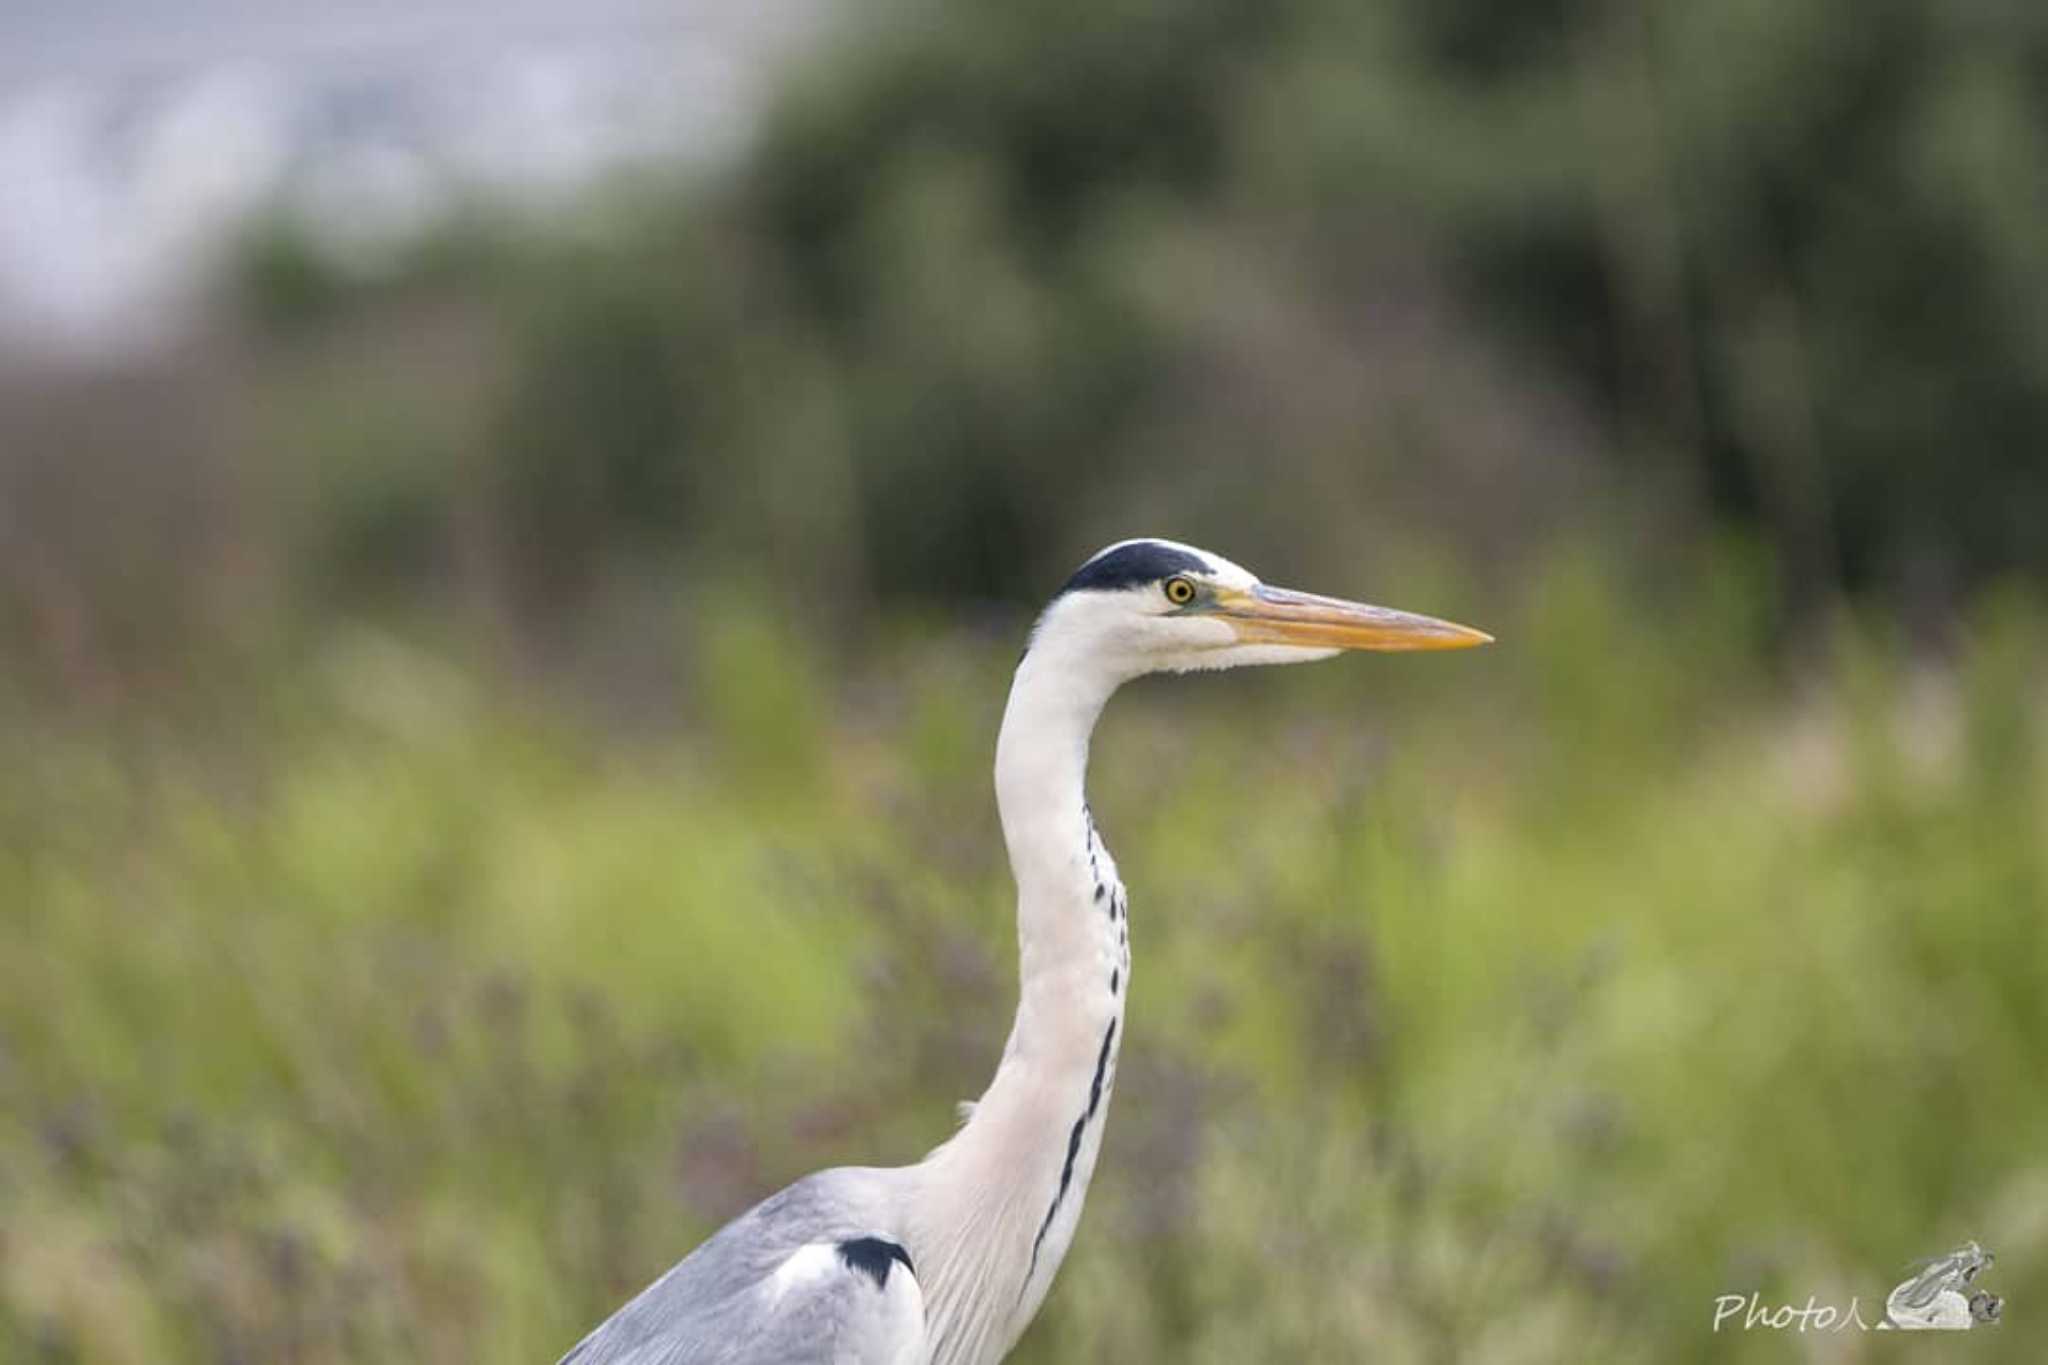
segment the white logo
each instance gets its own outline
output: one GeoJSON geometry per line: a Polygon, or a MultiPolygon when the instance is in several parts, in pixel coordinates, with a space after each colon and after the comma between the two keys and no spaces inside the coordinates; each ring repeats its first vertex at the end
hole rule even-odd
{"type": "Polygon", "coordinates": [[[1981,1323],[1996,1323],[2002,1314],[2002,1297],[1979,1289],[1969,1293],[1968,1286],[1995,1261],[1993,1254],[1972,1241],[1952,1253],[1920,1262],[1917,1275],[1895,1287],[1886,1301],[1886,1321],[1878,1326],[1910,1330],[1967,1330],[1981,1323]]]}
{"type": "Polygon", "coordinates": [[[1874,1324],[1865,1319],[1860,1298],[1851,1298],[1845,1307],[1822,1303],[1811,1295],[1803,1306],[1763,1304],[1760,1294],[1725,1294],[1716,1297],[1711,1330],[1736,1329],[1795,1330],[1802,1333],[1854,1330],[1967,1330],[1978,1325],[1996,1323],[2002,1315],[2003,1300],[1996,1294],[1969,1288],[1980,1274],[1993,1264],[1994,1255],[1973,1241],[1951,1253],[1915,1263],[1916,1274],[1893,1289],[1886,1300],[1883,1317],[1874,1324]]]}

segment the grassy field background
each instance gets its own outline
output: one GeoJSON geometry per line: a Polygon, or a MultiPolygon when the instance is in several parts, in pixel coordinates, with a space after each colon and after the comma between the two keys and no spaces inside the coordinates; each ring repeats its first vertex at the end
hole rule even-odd
{"type": "MultiPolygon", "coordinates": [[[[1877,1336],[1709,1333],[1715,1294],[1861,1304],[1873,1322],[1908,1261],[1975,1237],[1994,1249],[2009,1315],[1974,1357],[2033,1359],[2032,1304],[2048,1300],[2047,843],[2041,739],[2042,614],[2023,594],[1986,599],[1950,669],[1910,667],[1877,625],[1837,619],[1826,656],[1792,674],[1761,661],[1732,576],[1703,568],[1686,594],[1645,601],[1584,560],[1554,565],[1505,619],[1446,584],[1377,594],[1485,621],[1500,645],[1462,657],[1357,659],[1270,675],[1144,682],[1114,703],[1097,746],[1093,800],[1134,891],[1136,968],[1128,1055],[1083,1233],[1022,1359],[1890,1360],[1877,1336]]],[[[970,632],[909,626],[851,663],[706,588],[660,642],[687,679],[671,709],[597,715],[394,631],[340,632],[262,696],[219,694],[144,726],[8,725],[0,908],[0,1357],[111,1362],[547,1359],[726,1216],[782,1181],[825,1163],[914,1161],[987,1077],[1009,1020],[1014,927],[987,769],[1019,620],[970,632]]]]}

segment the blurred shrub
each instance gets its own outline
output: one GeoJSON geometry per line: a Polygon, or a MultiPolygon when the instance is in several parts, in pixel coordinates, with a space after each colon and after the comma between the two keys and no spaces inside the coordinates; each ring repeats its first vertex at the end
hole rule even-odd
{"type": "MultiPolygon", "coordinates": [[[[1913,1257],[1975,1235],[1999,1253],[1993,1285],[2017,1304],[2048,1294],[2048,1095],[2023,1081],[2048,1063],[2048,864],[2038,601],[1988,602],[1953,674],[1918,671],[1857,618],[1797,705],[1753,705],[1773,689],[1738,620],[1713,647],[1714,670],[1683,669],[1715,588],[1655,616],[1584,561],[1554,571],[1490,654],[1144,683],[1114,705],[1097,744],[1092,798],[1134,890],[1131,1039],[1082,1236],[1020,1359],[1779,1360],[1785,1338],[1708,1332],[1715,1294],[1875,1303],[1913,1257]]],[[[894,642],[865,668],[828,676],[766,611],[692,628],[701,673],[686,730],[617,737],[532,708],[504,678],[366,631],[336,636],[288,705],[237,713],[234,734],[10,727],[0,797],[0,1356],[99,1361],[547,1359],[721,1220],[788,1177],[835,1162],[914,1161],[986,1080],[1007,1026],[1016,932],[986,766],[1013,643],[938,636],[894,642]]],[[[2028,1336],[2004,1328],[1975,1343],[1988,1360],[2035,1359],[2028,1336]]]]}

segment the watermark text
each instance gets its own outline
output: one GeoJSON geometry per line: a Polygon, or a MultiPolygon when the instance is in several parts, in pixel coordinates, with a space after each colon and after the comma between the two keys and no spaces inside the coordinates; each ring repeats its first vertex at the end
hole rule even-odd
{"type": "Polygon", "coordinates": [[[1873,1324],[1864,1318],[1859,1298],[1852,1297],[1846,1307],[1821,1303],[1816,1296],[1810,1296],[1803,1307],[1788,1303],[1771,1305],[1763,1303],[1760,1293],[1753,1291],[1747,1295],[1725,1294],[1716,1296],[1712,1330],[1768,1330],[1824,1333],[1851,1330],[1872,1330],[1873,1324]]]}

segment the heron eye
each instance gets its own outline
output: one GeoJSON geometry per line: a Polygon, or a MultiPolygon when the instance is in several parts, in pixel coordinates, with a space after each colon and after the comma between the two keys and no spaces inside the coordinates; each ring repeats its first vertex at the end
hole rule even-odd
{"type": "Polygon", "coordinates": [[[1166,580],[1163,589],[1168,600],[1175,605],[1185,605],[1191,602],[1196,595],[1196,588],[1192,581],[1185,577],[1175,576],[1166,580]]]}

